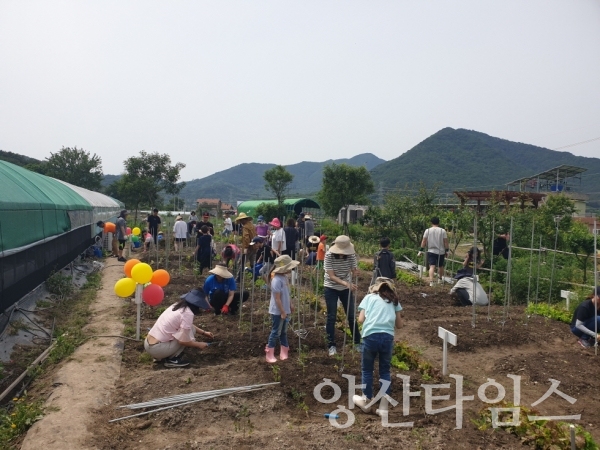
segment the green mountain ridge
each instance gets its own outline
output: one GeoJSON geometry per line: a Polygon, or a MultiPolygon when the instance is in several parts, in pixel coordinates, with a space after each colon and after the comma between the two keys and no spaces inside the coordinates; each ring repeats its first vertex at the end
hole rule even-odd
{"type": "Polygon", "coordinates": [[[548,170],[564,164],[588,169],[582,175],[581,185],[577,182],[573,187],[574,192],[584,193],[590,196],[589,206],[598,209],[600,205],[600,159],[573,155],[572,153],[552,150],[528,144],[514,142],[490,136],[480,132],[463,129],[444,128],[396,158],[374,168],[371,173],[377,187],[381,181],[384,188],[402,188],[410,184],[422,182],[429,186],[440,183],[440,192],[451,192],[457,190],[494,190],[505,189],[507,183],[548,170]]]}

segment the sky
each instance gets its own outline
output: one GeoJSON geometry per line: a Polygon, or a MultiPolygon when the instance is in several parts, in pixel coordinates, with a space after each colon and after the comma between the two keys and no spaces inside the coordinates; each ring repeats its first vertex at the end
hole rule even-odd
{"type": "Polygon", "coordinates": [[[77,147],[101,156],[104,174],[121,174],[124,160],[142,151],[168,153],[173,161],[187,164],[180,177],[186,182],[248,161],[285,164],[350,157],[367,151],[390,161],[444,127],[466,128],[509,140],[555,149],[586,141],[593,141],[563,149],[580,156],[600,157],[600,125],[600,2],[596,0],[504,0],[284,1],[121,0],[83,1],[0,0],[0,149],[43,159],[65,147],[77,147]]]}

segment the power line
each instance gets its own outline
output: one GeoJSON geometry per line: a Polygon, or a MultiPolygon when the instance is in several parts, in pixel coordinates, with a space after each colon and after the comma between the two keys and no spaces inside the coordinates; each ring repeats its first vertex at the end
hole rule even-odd
{"type": "Polygon", "coordinates": [[[600,140],[600,137],[599,137],[580,142],[567,145],[560,147],[552,149],[554,150],[559,150],[576,146],[600,140]]]}

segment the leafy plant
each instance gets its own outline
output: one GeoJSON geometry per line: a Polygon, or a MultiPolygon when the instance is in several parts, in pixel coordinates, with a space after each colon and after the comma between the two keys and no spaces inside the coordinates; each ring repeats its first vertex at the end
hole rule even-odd
{"type": "Polygon", "coordinates": [[[10,448],[10,442],[16,437],[24,433],[38,420],[42,419],[43,411],[41,402],[26,403],[26,397],[22,397],[18,399],[13,399],[13,403],[12,408],[6,409],[0,409],[0,448],[10,448]]]}
{"type": "Polygon", "coordinates": [[[275,382],[277,382],[281,381],[280,368],[278,365],[274,365],[270,367],[272,367],[273,377],[275,382]]]}
{"type": "Polygon", "coordinates": [[[46,281],[46,287],[50,293],[64,297],[71,295],[74,291],[74,287],[70,276],[61,274],[60,272],[54,272],[46,281]]]}
{"type": "Polygon", "coordinates": [[[530,303],[526,310],[527,314],[533,315],[537,315],[550,318],[565,323],[570,324],[572,319],[572,313],[557,305],[549,305],[546,303],[530,303]]]}

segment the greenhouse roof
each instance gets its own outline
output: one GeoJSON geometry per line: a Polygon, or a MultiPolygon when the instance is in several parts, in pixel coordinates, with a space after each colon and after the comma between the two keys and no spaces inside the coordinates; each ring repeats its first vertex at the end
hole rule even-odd
{"type": "MultiPolygon", "coordinates": [[[[308,198],[297,198],[293,199],[285,199],[283,203],[287,211],[292,211],[296,214],[299,214],[304,209],[320,209],[320,205],[315,201],[308,198]]],[[[257,200],[241,202],[238,206],[238,213],[244,212],[249,215],[254,214],[257,207],[262,203],[273,204],[277,204],[277,200],[273,199],[266,200],[257,200]]]]}

